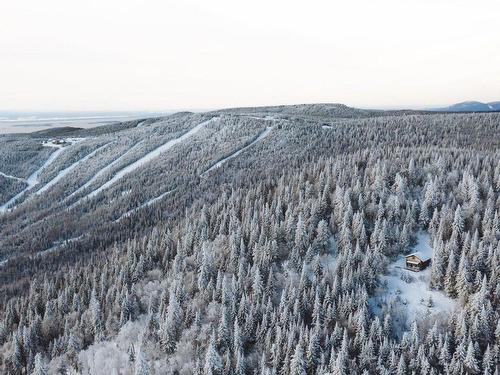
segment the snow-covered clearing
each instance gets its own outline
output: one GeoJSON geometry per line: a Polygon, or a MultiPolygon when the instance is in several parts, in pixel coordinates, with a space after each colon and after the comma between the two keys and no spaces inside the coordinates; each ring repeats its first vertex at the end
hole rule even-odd
{"type": "Polygon", "coordinates": [[[117,222],[126,217],[128,217],[134,213],[146,207],[148,207],[154,204],[162,199],[166,196],[173,192],[176,189],[174,189],[163,193],[156,197],[149,200],[137,207],[128,211],[119,217],[115,222],[117,222]]]}
{"type": "Polygon", "coordinates": [[[48,147],[52,147],[57,148],[49,157],[42,166],[38,169],[31,175],[26,179],[27,187],[20,192],[5,203],[0,207],[0,212],[4,212],[9,209],[13,209],[15,206],[11,207],[15,202],[29,190],[39,183],[39,176],[43,170],[49,166],[65,149],[62,145],[55,144],[52,142],[45,142],[42,146],[48,147]]]}
{"type": "Polygon", "coordinates": [[[264,138],[272,131],[273,127],[268,127],[263,131],[249,144],[237,150],[231,154],[213,165],[200,175],[200,177],[205,175],[212,171],[213,170],[218,168],[224,164],[228,161],[236,157],[246,150],[254,145],[260,141],[264,138]]]}
{"type": "Polygon", "coordinates": [[[326,125],[322,125],[322,128],[325,129],[333,129],[333,126],[326,125]]]}
{"type": "Polygon", "coordinates": [[[197,125],[179,137],[171,140],[149,152],[137,160],[117,172],[112,178],[102,185],[88,194],[85,198],[92,198],[118,181],[128,174],[148,163],[155,158],[159,157],[163,153],[195,134],[211,122],[217,118],[215,117],[197,125]]]}
{"type": "Polygon", "coordinates": [[[25,179],[10,175],[6,174],[2,172],[0,172],[0,176],[4,176],[3,177],[12,179],[17,180],[22,182],[26,182],[26,180],[25,179]]]}
{"type": "MultiPolygon", "coordinates": [[[[396,323],[405,324],[405,320],[409,322],[453,311],[456,306],[456,302],[452,299],[446,296],[443,292],[429,289],[431,267],[419,272],[415,272],[405,269],[405,258],[402,254],[399,258],[388,266],[388,274],[381,277],[381,284],[374,295],[370,300],[370,304],[374,312],[378,314],[390,310],[396,323]]],[[[432,258],[433,250],[430,244],[430,238],[427,232],[419,232],[417,238],[417,243],[411,252],[419,252],[432,258]]]]}
{"type": "Polygon", "coordinates": [[[50,147],[59,148],[69,145],[67,144],[72,145],[74,144],[85,140],[85,138],[78,138],[73,138],[53,139],[49,139],[41,144],[45,147],[50,147]]]}
{"type": "Polygon", "coordinates": [[[98,148],[84,157],[80,159],[66,168],[60,171],[56,176],[40,189],[34,194],[38,195],[44,192],[54,185],[67,175],[77,167],[81,164],[84,163],[96,154],[103,148],[108,146],[112,142],[109,142],[104,145],[98,148]]]}

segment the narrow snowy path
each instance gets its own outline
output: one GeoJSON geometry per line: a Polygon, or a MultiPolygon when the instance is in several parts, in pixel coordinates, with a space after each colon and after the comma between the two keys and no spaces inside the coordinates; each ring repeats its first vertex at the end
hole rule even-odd
{"type": "Polygon", "coordinates": [[[274,127],[268,127],[258,135],[256,139],[255,139],[249,144],[239,149],[223,159],[219,161],[213,165],[200,175],[200,177],[204,176],[213,170],[217,169],[228,161],[236,157],[246,150],[254,145],[260,141],[267,136],[271,132],[274,127]]]}
{"type": "Polygon", "coordinates": [[[73,242],[75,242],[79,240],[84,237],[84,235],[80,235],[80,236],[61,241],[57,243],[54,243],[53,246],[45,250],[43,250],[30,256],[31,259],[34,259],[39,258],[45,255],[53,252],[73,242]]]}
{"type": "Polygon", "coordinates": [[[179,137],[171,140],[149,152],[145,155],[117,172],[112,178],[98,188],[89,193],[85,198],[92,198],[118,181],[128,174],[148,163],[162,153],[168,150],[195,134],[212,121],[217,117],[215,117],[197,125],[179,137]]]}
{"type": "Polygon", "coordinates": [[[2,172],[0,172],[0,176],[2,176],[6,178],[17,180],[22,182],[26,182],[26,180],[25,179],[10,175],[6,174],[2,172]]]}
{"type": "Polygon", "coordinates": [[[66,168],[62,170],[51,180],[34,194],[38,195],[44,192],[54,185],[67,175],[77,167],[81,164],[85,162],[96,154],[101,150],[106,147],[113,142],[109,142],[104,145],[98,148],[84,157],[80,159],[66,168]]]}
{"type": "Polygon", "coordinates": [[[119,217],[115,222],[117,222],[124,218],[129,216],[134,213],[146,207],[148,207],[159,201],[165,197],[166,196],[172,193],[175,189],[162,193],[161,195],[160,195],[147,201],[139,206],[135,208],[128,211],[119,217]]]}
{"type": "Polygon", "coordinates": [[[0,212],[4,212],[9,209],[13,208],[16,206],[11,207],[21,196],[33,187],[39,183],[39,176],[43,170],[49,166],[65,149],[62,145],[56,145],[51,143],[43,145],[47,147],[52,147],[57,148],[49,157],[42,166],[31,175],[30,175],[26,181],[28,186],[1,206],[0,207],[0,212]]]}

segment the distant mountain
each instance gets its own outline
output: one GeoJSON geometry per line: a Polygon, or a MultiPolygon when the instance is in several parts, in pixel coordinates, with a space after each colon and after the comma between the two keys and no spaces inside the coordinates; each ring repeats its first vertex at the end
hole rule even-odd
{"type": "Polygon", "coordinates": [[[434,111],[447,112],[483,112],[496,111],[500,111],[500,101],[494,102],[485,103],[476,101],[467,101],[451,105],[447,107],[434,109],[434,111]]]}
{"type": "Polygon", "coordinates": [[[491,102],[487,104],[491,107],[491,110],[498,111],[500,111],[500,101],[495,101],[497,102],[491,102]]]}
{"type": "MultiPolygon", "coordinates": [[[[386,116],[397,116],[409,114],[424,114],[430,112],[419,110],[389,110],[363,109],[351,107],[338,103],[319,103],[315,104],[280,105],[276,106],[256,107],[245,107],[228,109],[234,113],[241,113],[246,114],[251,113],[257,115],[267,114],[268,115],[280,115],[283,117],[303,117],[316,118],[320,117],[337,118],[362,118],[386,116]]],[[[215,113],[224,113],[229,110],[225,109],[212,112],[215,113]]]]}

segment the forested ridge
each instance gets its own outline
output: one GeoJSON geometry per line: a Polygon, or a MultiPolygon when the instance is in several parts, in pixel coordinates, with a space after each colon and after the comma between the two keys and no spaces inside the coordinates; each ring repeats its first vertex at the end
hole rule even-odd
{"type": "MultiPolygon", "coordinates": [[[[345,106],[315,105],[227,110],[201,114],[187,113],[110,127],[109,131],[78,131],[79,142],[69,146],[41,175],[33,190],[41,189],[63,170],[110,141],[114,146],[103,148],[83,166],[77,165],[40,196],[30,191],[0,216],[0,254],[5,259],[0,268],[0,372],[7,374],[212,374],[216,375],[389,374],[498,374],[500,355],[500,177],[500,114],[439,114],[353,110],[345,106]],[[425,316],[414,315],[405,302],[374,299],[387,286],[381,281],[390,264],[415,249],[419,233],[428,234],[433,251],[428,288],[453,303],[453,311],[441,311],[430,302],[421,308],[425,316]],[[148,153],[210,119],[199,131],[126,175],[93,197],[88,195],[148,153]],[[242,153],[206,173],[213,165],[246,146],[242,153]],[[266,128],[272,128],[266,136],[250,146],[266,128]]],[[[27,178],[48,156],[33,137],[0,139],[1,172],[27,178]],[[38,152],[41,162],[14,167],[17,161],[30,159],[38,152]],[[34,148],[16,160],[16,144],[34,148]]],[[[0,205],[19,191],[0,183],[0,205]]]]}

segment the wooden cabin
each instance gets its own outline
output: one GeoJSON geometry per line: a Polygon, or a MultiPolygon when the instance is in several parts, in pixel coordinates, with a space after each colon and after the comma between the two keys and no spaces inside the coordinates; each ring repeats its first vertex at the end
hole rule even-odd
{"type": "Polygon", "coordinates": [[[406,268],[413,271],[418,271],[416,272],[423,270],[429,266],[431,262],[431,257],[427,256],[420,252],[416,252],[405,256],[406,260],[406,268]]]}

